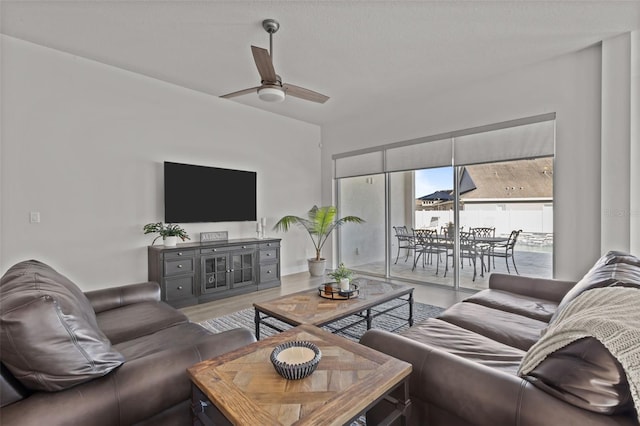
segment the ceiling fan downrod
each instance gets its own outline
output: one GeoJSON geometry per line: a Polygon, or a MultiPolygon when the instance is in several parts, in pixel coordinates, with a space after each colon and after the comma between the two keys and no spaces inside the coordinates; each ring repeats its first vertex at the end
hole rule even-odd
{"type": "Polygon", "coordinates": [[[273,34],[277,32],[280,26],[279,22],[274,19],[265,19],[262,23],[263,27],[269,34],[269,46],[270,44],[269,50],[270,56],[273,61],[273,34]]]}

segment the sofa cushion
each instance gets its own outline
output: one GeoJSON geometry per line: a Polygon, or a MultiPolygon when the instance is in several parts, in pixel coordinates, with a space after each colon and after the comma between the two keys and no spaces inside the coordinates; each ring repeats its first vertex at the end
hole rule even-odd
{"type": "Polygon", "coordinates": [[[558,304],[552,301],[518,294],[506,291],[491,289],[485,289],[465,299],[465,302],[470,302],[475,303],[492,308],[521,315],[541,321],[548,322],[557,308],[558,304]]]}
{"type": "Polygon", "coordinates": [[[213,334],[197,324],[191,323],[185,323],[157,331],[158,332],[151,334],[142,336],[113,345],[119,352],[123,354],[128,361],[145,357],[158,352],[171,349],[194,345],[199,341],[213,334]]]}
{"type": "Polygon", "coordinates": [[[4,407],[29,396],[30,392],[12,375],[4,365],[0,363],[0,407],[4,407]]]}
{"type": "Polygon", "coordinates": [[[111,347],[111,343],[97,326],[95,315],[82,291],[69,280],[45,264],[34,260],[18,263],[8,270],[0,281],[0,303],[1,309],[0,354],[2,362],[25,387],[32,390],[55,391],[65,389],[106,374],[124,362],[124,357],[111,347]]]}
{"type": "Polygon", "coordinates": [[[475,303],[462,302],[453,305],[437,318],[479,334],[504,344],[526,351],[539,339],[541,331],[548,323],[520,315],[480,305],[475,303]]]}
{"type": "Polygon", "coordinates": [[[147,301],[124,306],[99,313],[96,317],[98,325],[102,331],[110,340],[113,345],[117,344],[124,341],[135,339],[142,336],[151,334],[168,327],[178,324],[188,322],[188,318],[184,314],[162,302],[147,301]]]}
{"type": "Polygon", "coordinates": [[[630,254],[618,251],[610,251],[602,256],[579,282],[564,296],[557,309],[549,322],[552,323],[557,317],[560,312],[573,300],[585,291],[595,288],[614,286],[625,286],[640,287],[640,259],[630,254]]]}
{"type": "Polygon", "coordinates": [[[201,355],[206,359],[255,341],[255,337],[249,329],[240,328],[215,334],[195,323],[183,323],[157,332],[153,334],[144,336],[114,345],[125,357],[128,361],[145,357],[162,351],[198,345],[204,342],[214,341],[217,345],[211,345],[210,351],[201,355]]]}
{"type": "Polygon", "coordinates": [[[625,373],[621,365],[599,341],[592,337],[585,337],[557,350],[548,356],[535,368],[524,377],[537,387],[548,393],[571,404],[590,411],[611,415],[629,412],[633,410],[633,401],[625,373]]]}
{"type": "Polygon", "coordinates": [[[442,350],[474,362],[498,369],[510,374],[516,374],[525,352],[521,350],[501,343],[439,319],[432,318],[416,324],[400,334],[407,338],[442,350]]]}

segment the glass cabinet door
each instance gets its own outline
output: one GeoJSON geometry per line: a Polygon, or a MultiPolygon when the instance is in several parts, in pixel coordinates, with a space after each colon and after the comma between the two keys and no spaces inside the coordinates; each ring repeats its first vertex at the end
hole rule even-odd
{"type": "Polygon", "coordinates": [[[224,290],[228,289],[227,275],[228,267],[228,256],[226,255],[211,256],[202,258],[202,269],[204,272],[202,287],[203,292],[207,293],[224,290]]]}
{"type": "Polygon", "coordinates": [[[254,254],[253,250],[248,252],[243,252],[231,255],[232,272],[231,277],[232,283],[232,287],[241,287],[239,286],[254,284],[254,254]]]}

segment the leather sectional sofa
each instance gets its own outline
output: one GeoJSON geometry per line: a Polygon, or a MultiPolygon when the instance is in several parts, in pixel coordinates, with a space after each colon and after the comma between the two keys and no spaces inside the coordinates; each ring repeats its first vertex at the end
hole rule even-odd
{"type": "MultiPolygon", "coordinates": [[[[637,373],[640,368],[640,328],[638,324],[640,317],[640,259],[625,253],[609,251],[578,283],[548,279],[540,279],[494,273],[489,280],[489,287],[450,307],[437,318],[428,319],[399,334],[374,329],[364,333],[360,343],[411,363],[413,368],[410,380],[411,409],[410,424],[435,426],[478,425],[497,426],[520,425],[638,425],[638,384],[637,373]],[[627,328],[619,335],[630,342],[621,356],[614,357],[599,339],[588,334],[567,344],[558,345],[529,372],[520,371],[526,359],[531,359],[537,347],[556,337],[563,326],[573,326],[578,308],[587,299],[604,306],[591,306],[592,326],[597,328],[602,321],[627,328]],[[612,302],[599,298],[600,294],[625,291],[624,302],[609,306],[612,302]],[[630,359],[625,368],[617,359],[630,359]]],[[[367,417],[374,424],[389,408],[383,403],[367,417]]]]}
{"type": "Polygon", "coordinates": [[[247,328],[214,334],[189,321],[182,313],[160,301],[160,289],[157,283],[141,283],[84,293],[72,282],[45,264],[34,260],[18,263],[8,270],[0,281],[1,328],[0,333],[0,394],[1,398],[0,425],[130,425],[134,424],[171,425],[191,424],[190,398],[192,388],[185,370],[192,365],[255,341],[253,334],[247,328]]]}

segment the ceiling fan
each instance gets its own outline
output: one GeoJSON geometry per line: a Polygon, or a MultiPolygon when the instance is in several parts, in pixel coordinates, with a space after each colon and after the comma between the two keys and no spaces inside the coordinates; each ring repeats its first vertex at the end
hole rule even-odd
{"type": "Polygon", "coordinates": [[[308,89],[287,83],[283,83],[281,77],[276,74],[272,61],[273,57],[273,34],[278,31],[280,25],[275,19],[265,19],[262,23],[263,27],[269,34],[270,51],[256,46],[251,46],[251,50],[259,73],[261,78],[261,85],[254,87],[230,93],[220,96],[222,98],[230,98],[254,92],[258,92],[258,97],[262,100],[270,102],[280,102],[284,100],[286,95],[288,95],[318,103],[325,103],[329,97],[308,89]]]}

